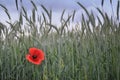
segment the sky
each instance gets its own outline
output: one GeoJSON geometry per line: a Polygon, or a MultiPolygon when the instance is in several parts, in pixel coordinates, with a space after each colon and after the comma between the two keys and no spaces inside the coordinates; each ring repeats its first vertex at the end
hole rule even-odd
{"type": "MultiPolygon", "coordinates": [[[[74,12],[72,11],[75,10],[76,10],[77,13],[76,14],[75,20],[78,21],[79,21],[81,13],[82,13],[82,8],[80,8],[80,6],[76,3],[79,2],[85,6],[88,10],[92,10],[97,14],[96,10],[95,12],[95,7],[101,7],[101,0],[33,0],[41,13],[42,10],[40,4],[41,6],[41,4],[45,6],[48,10],[51,9],[52,9],[53,13],[53,23],[57,24],[57,21],[55,21],[59,19],[61,14],[64,9],[66,9],[67,14],[70,13],[74,12]]],[[[18,19],[18,11],[16,10],[15,1],[16,0],[0,0],[0,4],[4,5],[7,8],[9,12],[11,17],[12,17],[12,21],[14,21],[18,19]]],[[[104,7],[104,11],[106,11],[110,16],[112,13],[112,11],[109,0],[105,0],[104,6],[102,7],[104,7]]],[[[8,19],[8,18],[5,13],[3,9],[3,8],[0,7],[0,22],[4,22],[3,23],[9,20],[8,19]]],[[[23,2],[23,4],[26,9],[29,14],[32,9],[32,3],[31,5],[30,0],[22,0],[23,2]]],[[[112,3],[114,10],[116,9],[117,1],[119,0],[112,0],[113,4],[112,3]]],[[[21,0],[17,0],[19,1],[21,0]]]]}

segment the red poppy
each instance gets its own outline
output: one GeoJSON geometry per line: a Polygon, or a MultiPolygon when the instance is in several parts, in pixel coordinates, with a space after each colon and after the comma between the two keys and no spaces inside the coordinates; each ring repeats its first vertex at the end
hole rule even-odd
{"type": "Polygon", "coordinates": [[[29,54],[26,55],[26,59],[30,62],[37,65],[41,64],[41,63],[44,59],[44,52],[42,50],[35,48],[30,48],[29,50],[29,54]]]}

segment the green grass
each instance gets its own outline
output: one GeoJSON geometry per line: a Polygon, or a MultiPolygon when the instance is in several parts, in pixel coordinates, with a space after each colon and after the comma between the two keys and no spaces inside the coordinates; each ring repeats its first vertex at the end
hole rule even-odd
{"type": "MultiPolygon", "coordinates": [[[[7,22],[9,25],[9,27],[2,23],[0,23],[0,80],[120,80],[120,28],[119,23],[120,25],[119,18],[119,4],[120,2],[118,1],[116,12],[113,13],[118,17],[116,18],[112,16],[112,18],[106,13],[108,12],[103,12],[100,8],[96,8],[100,14],[103,19],[103,21],[102,22],[99,16],[96,17],[93,13],[89,12],[88,11],[80,2],[76,3],[76,6],[77,5],[87,13],[82,15],[81,20],[81,22],[80,20],[81,25],[76,23],[76,25],[74,29],[70,31],[68,28],[69,27],[71,22],[74,21],[74,17],[76,12],[75,10],[71,16],[70,14],[66,20],[63,16],[65,11],[64,9],[63,14],[62,12],[60,23],[61,21],[61,27],[58,28],[56,25],[52,24],[52,20],[51,18],[52,14],[52,10],[47,10],[42,4],[41,6],[44,12],[40,15],[36,15],[38,10],[36,6],[32,0],[31,2],[33,6],[32,15],[28,17],[28,15],[23,5],[22,8],[21,12],[17,11],[21,14],[19,15],[19,19],[13,23],[12,22],[10,18],[11,18],[6,7],[1,4],[0,5],[4,9],[7,14],[9,19],[7,22]],[[29,47],[36,47],[42,49],[45,53],[45,59],[42,63],[42,64],[38,66],[28,62],[25,58],[25,56],[28,52],[29,47]],[[98,24],[95,24],[96,22],[95,18],[97,18],[98,24]],[[84,17],[87,14],[88,20],[84,17]],[[89,25],[91,24],[92,26],[89,25]]],[[[16,7],[18,11],[18,5],[18,1],[16,0],[16,7]]],[[[101,6],[104,5],[104,0],[102,0],[101,5],[101,6]]],[[[112,1],[110,0],[111,2],[111,7],[112,5],[112,1]]]]}

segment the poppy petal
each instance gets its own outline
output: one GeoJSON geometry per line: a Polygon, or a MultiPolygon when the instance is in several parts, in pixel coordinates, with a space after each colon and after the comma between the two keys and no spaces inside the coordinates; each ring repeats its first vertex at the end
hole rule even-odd
{"type": "Polygon", "coordinates": [[[43,51],[39,49],[40,50],[38,50],[40,54],[39,55],[41,60],[44,60],[44,52],[43,51]]]}
{"type": "Polygon", "coordinates": [[[41,64],[42,61],[40,59],[36,60],[33,60],[29,54],[27,54],[26,57],[27,60],[32,63],[37,65],[41,64]]]}
{"type": "Polygon", "coordinates": [[[36,48],[31,48],[30,47],[29,52],[31,55],[35,54],[35,51],[39,50],[36,48]]]}

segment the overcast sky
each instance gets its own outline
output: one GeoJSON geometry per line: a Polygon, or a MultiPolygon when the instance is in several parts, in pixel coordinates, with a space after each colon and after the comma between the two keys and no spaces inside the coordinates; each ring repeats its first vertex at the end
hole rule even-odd
{"type": "MultiPolygon", "coordinates": [[[[39,11],[41,11],[41,8],[39,8],[41,3],[43,5],[48,9],[52,9],[53,13],[53,18],[58,19],[60,16],[64,8],[65,9],[69,12],[69,13],[73,11],[74,10],[78,11],[77,12],[77,14],[75,15],[80,16],[81,10],[81,9],[77,3],[75,2],[79,2],[82,3],[89,11],[89,9],[93,9],[94,11],[94,7],[100,7],[101,3],[101,0],[33,0],[37,6],[39,10],[40,9],[39,11]]],[[[15,0],[0,0],[0,4],[4,5],[8,9],[13,21],[15,21],[18,17],[18,13],[16,9],[15,2],[15,0]]],[[[5,13],[3,9],[0,7],[0,22],[6,22],[4,21],[8,20],[8,18],[5,13]]],[[[104,10],[107,12],[109,13],[107,14],[111,14],[111,9],[112,11],[109,0],[105,0],[104,6],[104,10]]],[[[28,12],[31,10],[32,10],[32,6],[30,2],[30,0],[22,0],[25,7],[28,12]]],[[[113,6],[114,10],[116,9],[117,1],[119,0],[112,0],[113,2],[113,6]]],[[[78,20],[77,18],[76,16],[76,20],[78,20]]],[[[19,1],[21,0],[17,0],[19,1]]]]}

